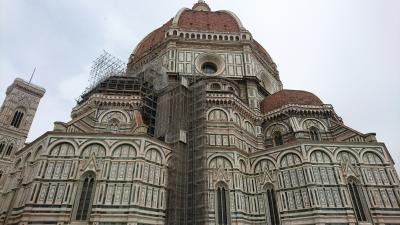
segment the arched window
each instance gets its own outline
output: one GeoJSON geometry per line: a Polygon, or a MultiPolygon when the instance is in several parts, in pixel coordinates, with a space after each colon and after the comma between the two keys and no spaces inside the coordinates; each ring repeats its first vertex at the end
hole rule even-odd
{"type": "Polygon", "coordinates": [[[215,109],[211,111],[208,116],[208,120],[213,121],[228,121],[228,117],[226,113],[222,110],[218,109],[215,109]]]}
{"type": "Polygon", "coordinates": [[[74,156],[74,151],[75,153],[74,147],[73,145],[67,142],[63,142],[58,144],[51,149],[50,154],[52,156],[74,156]]]}
{"type": "Polygon", "coordinates": [[[344,163],[348,161],[353,165],[355,165],[359,162],[358,161],[355,156],[351,153],[347,151],[342,151],[337,154],[337,161],[341,163],[344,163]]]}
{"type": "Polygon", "coordinates": [[[273,185],[270,184],[265,187],[264,197],[265,207],[265,211],[266,219],[267,224],[272,225],[279,225],[280,223],[280,218],[278,209],[277,205],[276,194],[273,185]]]}
{"type": "Polygon", "coordinates": [[[222,156],[217,156],[211,160],[209,164],[209,168],[219,168],[232,169],[233,167],[231,162],[226,158],[222,156]]]}
{"type": "Polygon", "coordinates": [[[354,178],[352,177],[348,179],[348,183],[347,185],[349,190],[354,211],[358,221],[360,222],[364,222],[368,221],[368,212],[366,211],[364,195],[358,181],[354,178]]]}
{"type": "Polygon", "coordinates": [[[315,141],[319,141],[321,140],[320,137],[320,133],[318,129],[314,127],[312,127],[309,129],[309,133],[311,140],[315,141]]]}
{"type": "Polygon", "coordinates": [[[127,144],[121,144],[123,145],[119,145],[113,152],[113,157],[124,158],[132,158],[137,156],[135,148],[131,145],[127,144]]]}
{"type": "Polygon", "coordinates": [[[15,169],[18,169],[21,165],[21,158],[19,158],[16,162],[14,166],[15,169]]]}
{"type": "Polygon", "coordinates": [[[250,133],[254,135],[255,133],[254,128],[252,124],[250,122],[246,121],[245,124],[245,129],[250,133]]]}
{"type": "Polygon", "coordinates": [[[94,154],[96,158],[101,158],[106,156],[106,154],[105,147],[103,145],[95,143],[96,144],[91,144],[85,147],[85,149],[83,151],[81,156],[84,158],[88,158],[93,154],[94,154]]]}
{"type": "Polygon", "coordinates": [[[24,164],[29,164],[27,163],[31,162],[31,152],[30,152],[25,156],[24,160],[24,164]]]}
{"type": "Polygon", "coordinates": [[[33,158],[33,160],[36,160],[42,153],[43,147],[41,146],[39,146],[34,153],[33,158]]]}
{"type": "Polygon", "coordinates": [[[228,201],[229,201],[229,192],[225,186],[221,183],[219,183],[216,188],[216,224],[219,225],[227,225],[228,223],[229,213],[229,209],[230,209],[228,201]]]}
{"type": "Polygon", "coordinates": [[[15,146],[11,143],[8,147],[6,152],[6,156],[10,156],[12,151],[14,147],[15,146]]]}
{"type": "Polygon", "coordinates": [[[14,114],[13,118],[11,122],[11,126],[14,126],[15,128],[19,128],[20,125],[24,115],[24,112],[21,110],[16,110],[14,114]]]}
{"type": "Polygon", "coordinates": [[[241,126],[241,121],[240,117],[238,113],[234,113],[234,121],[237,125],[241,126]]]}
{"type": "Polygon", "coordinates": [[[333,163],[332,162],[332,161],[328,154],[320,150],[316,150],[312,152],[310,156],[311,160],[312,163],[327,164],[333,163]]]}
{"type": "Polygon", "coordinates": [[[145,157],[146,159],[156,163],[162,163],[162,158],[161,154],[158,150],[154,149],[151,149],[146,152],[146,156],[145,157]]]}
{"type": "Polygon", "coordinates": [[[274,146],[284,145],[283,144],[283,138],[281,132],[277,131],[273,133],[273,138],[274,146]]]}
{"type": "Polygon", "coordinates": [[[244,161],[245,160],[239,160],[240,165],[240,169],[242,172],[246,172],[246,165],[244,161]]]}
{"type": "Polygon", "coordinates": [[[368,152],[363,155],[363,159],[364,163],[375,165],[382,165],[383,163],[382,159],[375,153],[371,152],[368,152]]]}
{"type": "Polygon", "coordinates": [[[5,147],[5,141],[2,141],[0,144],[0,156],[2,154],[5,147]]]}
{"type": "Polygon", "coordinates": [[[94,194],[95,178],[95,174],[92,172],[88,172],[82,176],[80,183],[80,195],[76,213],[75,219],[79,221],[83,221],[87,220],[90,216],[90,212],[92,203],[92,201],[94,194]]]}

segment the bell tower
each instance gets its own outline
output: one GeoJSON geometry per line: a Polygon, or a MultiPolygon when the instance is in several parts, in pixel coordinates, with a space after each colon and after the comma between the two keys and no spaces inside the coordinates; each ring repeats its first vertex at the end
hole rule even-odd
{"type": "Polygon", "coordinates": [[[23,147],[38,107],[39,103],[45,92],[45,89],[31,83],[29,83],[17,77],[12,84],[7,89],[5,99],[0,109],[0,160],[11,161],[15,151],[23,147]]]}

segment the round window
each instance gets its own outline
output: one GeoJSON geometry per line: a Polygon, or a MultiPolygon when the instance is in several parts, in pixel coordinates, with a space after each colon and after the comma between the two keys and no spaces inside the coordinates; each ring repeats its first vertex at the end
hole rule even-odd
{"type": "Polygon", "coordinates": [[[218,70],[217,65],[211,62],[206,62],[202,64],[201,69],[203,73],[211,75],[211,74],[215,74],[218,70]]]}

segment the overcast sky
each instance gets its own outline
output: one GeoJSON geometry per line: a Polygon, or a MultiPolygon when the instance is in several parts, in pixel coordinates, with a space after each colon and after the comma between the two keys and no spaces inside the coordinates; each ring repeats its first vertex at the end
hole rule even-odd
{"type": "MultiPolygon", "coordinates": [[[[400,1],[396,0],[267,0],[208,0],[211,10],[229,10],[235,12],[242,21],[244,25],[267,50],[277,64],[285,89],[301,89],[311,91],[321,98],[324,103],[332,104],[347,125],[363,133],[376,132],[379,141],[385,142],[397,164],[400,163],[400,1]]],[[[32,82],[46,88],[47,92],[41,102],[28,139],[32,141],[46,131],[52,130],[54,121],[69,121],[71,108],[76,104],[75,100],[86,87],[92,61],[105,50],[126,62],[137,43],[147,34],[173,17],[181,7],[191,7],[196,0],[150,1],[128,0],[124,1],[88,0],[75,1],[71,0],[35,0],[0,0],[0,102],[4,99],[6,88],[17,76],[28,80],[33,68],[38,67],[32,82]]]]}

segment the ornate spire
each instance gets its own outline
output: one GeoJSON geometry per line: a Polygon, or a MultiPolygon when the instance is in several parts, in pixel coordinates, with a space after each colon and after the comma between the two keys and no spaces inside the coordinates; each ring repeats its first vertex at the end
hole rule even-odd
{"type": "Polygon", "coordinates": [[[193,5],[192,10],[199,11],[211,11],[211,10],[207,3],[203,0],[198,0],[198,2],[193,5]]]}

